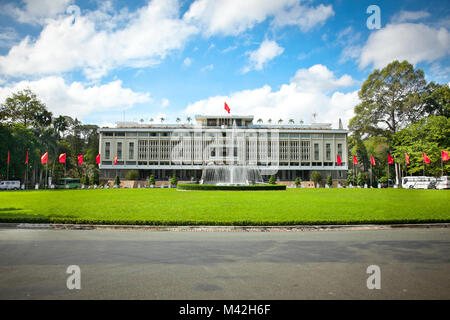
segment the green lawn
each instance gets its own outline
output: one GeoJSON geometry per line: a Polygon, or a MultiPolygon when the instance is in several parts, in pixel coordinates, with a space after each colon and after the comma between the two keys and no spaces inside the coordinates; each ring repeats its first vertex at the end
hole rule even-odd
{"type": "Polygon", "coordinates": [[[28,191],[0,192],[0,222],[42,222],[65,223],[193,225],[267,225],[393,223],[450,222],[450,214],[448,208],[450,197],[450,190],[360,189],[289,189],[285,191],[178,191],[174,189],[117,189],[97,190],[28,191]]]}

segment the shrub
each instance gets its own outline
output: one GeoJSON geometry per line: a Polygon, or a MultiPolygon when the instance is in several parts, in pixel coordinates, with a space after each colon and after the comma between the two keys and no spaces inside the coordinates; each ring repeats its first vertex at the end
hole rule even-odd
{"type": "Polygon", "coordinates": [[[379,182],[383,184],[387,184],[388,180],[389,179],[385,176],[384,176],[380,178],[379,181],[379,182]]]}
{"type": "Polygon", "coordinates": [[[355,180],[353,174],[353,170],[349,169],[351,170],[348,170],[346,182],[347,185],[351,185],[349,184],[355,185],[355,180]]]}
{"type": "Polygon", "coordinates": [[[269,184],[274,185],[276,184],[276,180],[274,175],[271,175],[268,182],[269,184]]]}
{"type": "Polygon", "coordinates": [[[367,183],[367,177],[366,173],[360,172],[359,174],[358,172],[357,184],[360,186],[364,186],[365,183],[367,183]]]}
{"type": "Polygon", "coordinates": [[[100,184],[99,177],[99,170],[95,168],[93,171],[92,179],[92,183],[98,185],[100,184]]]}
{"type": "Polygon", "coordinates": [[[332,177],[331,175],[328,175],[326,183],[327,183],[327,185],[331,187],[333,182],[332,177]]]}
{"type": "Polygon", "coordinates": [[[120,179],[118,175],[116,175],[114,181],[114,185],[120,186],[120,179]]]}
{"type": "Polygon", "coordinates": [[[155,185],[155,178],[153,174],[151,174],[149,178],[148,183],[150,185],[155,185]]]}
{"type": "Polygon", "coordinates": [[[135,170],[129,170],[126,175],[125,178],[128,180],[138,180],[139,176],[138,172],[135,170]]]}
{"type": "Polygon", "coordinates": [[[311,174],[311,180],[316,184],[320,184],[322,181],[322,177],[321,173],[317,171],[313,171],[311,174]]]}
{"type": "Polygon", "coordinates": [[[174,173],[170,180],[170,185],[177,185],[177,178],[175,174],[176,173],[174,173]]]}
{"type": "Polygon", "coordinates": [[[294,182],[295,185],[298,186],[300,185],[301,181],[299,177],[296,177],[295,181],[294,182]]]}
{"type": "Polygon", "coordinates": [[[80,182],[85,185],[87,186],[90,185],[90,180],[88,174],[86,174],[79,180],[81,180],[80,182]]]}

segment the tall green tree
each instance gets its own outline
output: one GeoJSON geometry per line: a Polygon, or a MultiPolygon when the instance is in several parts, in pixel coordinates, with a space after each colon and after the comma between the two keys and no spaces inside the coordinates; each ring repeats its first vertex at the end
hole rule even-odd
{"type": "Polygon", "coordinates": [[[426,82],[423,71],[419,69],[415,70],[413,66],[406,61],[401,62],[394,61],[381,70],[376,69],[363,84],[360,91],[358,92],[361,103],[355,107],[355,115],[350,121],[349,128],[353,131],[359,132],[361,135],[376,136],[384,136],[389,139],[394,134],[411,123],[421,118],[423,109],[422,104],[414,98],[421,95],[425,92],[426,82]]]}
{"type": "MultiPolygon", "coordinates": [[[[2,122],[6,121],[12,123],[22,123],[26,128],[30,125],[42,124],[45,125],[49,118],[49,113],[46,109],[45,104],[38,99],[35,93],[34,93],[29,89],[25,89],[18,92],[7,98],[0,108],[0,119],[2,122]]],[[[51,112],[50,114],[50,121],[51,119],[51,112]]]]}

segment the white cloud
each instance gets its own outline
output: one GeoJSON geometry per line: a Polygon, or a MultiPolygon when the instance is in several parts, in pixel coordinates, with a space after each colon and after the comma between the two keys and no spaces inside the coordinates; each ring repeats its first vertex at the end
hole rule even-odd
{"type": "Polygon", "coordinates": [[[343,49],[340,56],[339,61],[339,63],[344,63],[347,61],[357,59],[360,57],[362,48],[358,45],[351,45],[353,46],[348,46],[343,49]]]}
{"type": "Polygon", "coordinates": [[[161,107],[163,108],[167,108],[165,107],[169,106],[170,103],[168,99],[167,98],[163,98],[161,101],[161,107]]]}
{"type": "Polygon", "coordinates": [[[415,21],[427,18],[431,16],[429,12],[421,10],[422,11],[409,11],[401,10],[400,12],[396,14],[391,18],[391,22],[394,23],[399,23],[415,21]]]}
{"type": "Polygon", "coordinates": [[[188,57],[184,59],[183,64],[187,67],[189,67],[191,65],[192,61],[192,59],[188,57]]]}
{"type": "Polygon", "coordinates": [[[13,93],[26,88],[30,88],[46,105],[48,109],[56,115],[67,115],[80,118],[94,112],[101,112],[111,110],[118,110],[131,107],[135,104],[149,102],[151,99],[148,93],[135,92],[128,88],[123,88],[120,80],[113,81],[102,85],[88,86],[79,82],[74,82],[67,85],[62,77],[51,76],[34,81],[21,81],[17,83],[5,86],[0,88],[0,101],[2,102],[13,93]]]}
{"type": "Polygon", "coordinates": [[[263,41],[258,49],[254,51],[250,51],[246,53],[249,57],[249,65],[244,68],[243,71],[245,73],[253,69],[256,70],[262,70],[265,64],[276,57],[282,54],[285,48],[280,47],[275,41],[267,40],[267,39],[263,41]]]}
{"type": "Polygon", "coordinates": [[[211,65],[208,65],[202,68],[201,69],[202,72],[206,71],[210,71],[214,69],[214,65],[213,64],[209,64],[211,65]]]}
{"type": "Polygon", "coordinates": [[[232,114],[254,115],[256,119],[261,118],[266,121],[270,118],[276,120],[282,118],[285,122],[292,117],[297,123],[301,119],[306,123],[310,121],[313,110],[318,113],[318,121],[332,123],[335,128],[338,124],[338,119],[342,118],[344,124],[348,124],[348,120],[352,117],[354,106],[359,103],[357,91],[346,93],[338,91],[339,88],[344,88],[352,85],[356,82],[348,75],[344,75],[338,78],[326,67],[322,65],[315,65],[307,69],[299,69],[288,84],[283,84],[279,90],[274,90],[268,85],[252,90],[245,90],[232,93],[228,96],[215,96],[189,104],[184,111],[185,115],[202,114],[216,114],[223,111],[223,104],[225,100],[230,107],[232,114]]]}
{"type": "Polygon", "coordinates": [[[393,60],[407,60],[411,63],[415,64],[422,61],[431,62],[447,55],[450,51],[450,33],[444,28],[436,29],[422,24],[405,23],[401,24],[389,24],[384,28],[372,33],[368,39],[362,50],[359,63],[360,69],[372,64],[377,68],[381,68],[385,66],[393,60]]]}
{"type": "Polygon", "coordinates": [[[198,0],[193,3],[185,14],[183,19],[201,27],[205,35],[210,36],[215,34],[232,35],[236,35],[264,21],[270,17],[274,18],[272,22],[274,26],[296,25],[303,31],[307,31],[316,25],[322,24],[326,19],[334,14],[331,4],[328,6],[320,5],[314,8],[306,5],[301,5],[299,0],[248,0],[244,1],[238,0],[231,1],[227,0],[198,0]]]}
{"type": "Polygon", "coordinates": [[[322,25],[326,20],[334,15],[334,11],[331,5],[326,6],[321,4],[316,7],[310,7],[302,5],[298,2],[291,7],[287,10],[284,10],[274,16],[273,24],[280,27],[290,25],[298,26],[303,32],[306,32],[318,25],[322,25]]]}
{"type": "Polygon", "coordinates": [[[0,10],[16,19],[18,22],[25,23],[38,24],[42,24],[47,20],[45,19],[54,18],[63,13],[70,4],[74,2],[74,0],[22,0],[22,8],[12,4],[8,4],[1,7],[0,6],[0,10]]]}
{"type": "Polygon", "coordinates": [[[71,15],[61,15],[54,19],[49,20],[36,40],[26,37],[17,45],[12,47],[6,56],[0,56],[0,74],[12,76],[43,75],[80,70],[89,78],[94,79],[102,77],[111,70],[120,66],[144,67],[156,64],[173,50],[181,49],[190,36],[198,32],[196,28],[179,19],[179,8],[177,0],[153,0],[147,5],[130,14],[123,12],[110,14],[111,8],[106,7],[99,10],[82,15],[75,10],[71,15]]]}

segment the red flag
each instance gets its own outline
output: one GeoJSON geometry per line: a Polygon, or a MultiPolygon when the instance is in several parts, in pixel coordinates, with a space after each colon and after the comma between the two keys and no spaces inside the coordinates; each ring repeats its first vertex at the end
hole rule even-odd
{"type": "Polygon", "coordinates": [[[394,161],[393,157],[389,154],[387,156],[388,160],[388,164],[393,164],[394,162],[394,161]]]}
{"type": "Polygon", "coordinates": [[[371,155],[371,164],[375,166],[376,166],[376,163],[374,158],[372,154],[371,155]]]}
{"type": "Polygon", "coordinates": [[[354,154],[353,157],[353,164],[358,164],[358,160],[354,154]]]}
{"type": "Polygon", "coordinates": [[[443,151],[441,151],[442,155],[442,161],[444,162],[450,160],[449,153],[448,151],[441,150],[443,151]]]}
{"type": "Polygon", "coordinates": [[[26,157],[25,164],[28,164],[28,152],[27,150],[26,157]]]}
{"type": "Polygon", "coordinates": [[[407,153],[405,153],[405,162],[406,164],[410,164],[409,157],[407,153]]]}
{"type": "Polygon", "coordinates": [[[114,165],[117,165],[117,156],[115,156],[114,159],[114,165]]]}
{"type": "Polygon", "coordinates": [[[9,166],[10,162],[10,154],[8,149],[7,159],[7,163],[9,166]]]}
{"type": "Polygon", "coordinates": [[[59,163],[65,163],[66,161],[66,153],[62,153],[64,154],[60,154],[59,157],[59,163]]]}
{"type": "Polygon", "coordinates": [[[426,156],[425,152],[423,152],[423,162],[427,163],[428,164],[432,163],[431,162],[427,155],[426,156]]]}
{"type": "Polygon", "coordinates": [[[224,104],[224,108],[228,113],[229,115],[230,113],[230,109],[226,102],[224,104]]]}
{"type": "Polygon", "coordinates": [[[79,155],[77,156],[78,160],[78,164],[81,165],[83,164],[83,155],[79,155]]]}
{"type": "Polygon", "coordinates": [[[44,153],[41,157],[41,164],[47,164],[48,156],[48,152],[44,153]]]}
{"type": "Polygon", "coordinates": [[[99,153],[96,157],[96,164],[100,164],[100,155],[99,153]]]}
{"type": "Polygon", "coordinates": [[[340,165],[341,165],[342,161],[339,155],[337,155],[337,164],[340,165]]]}

